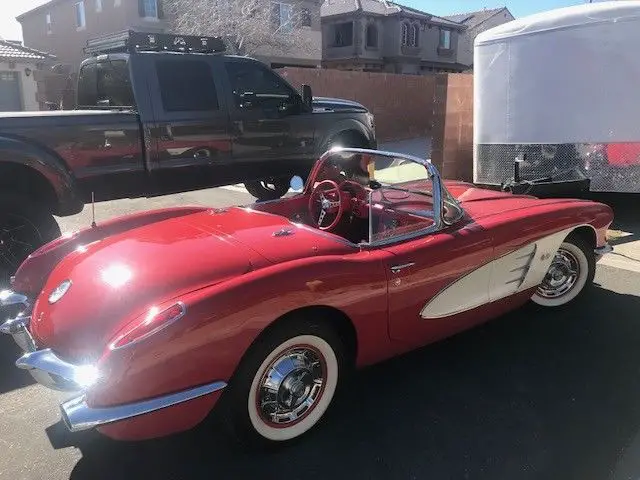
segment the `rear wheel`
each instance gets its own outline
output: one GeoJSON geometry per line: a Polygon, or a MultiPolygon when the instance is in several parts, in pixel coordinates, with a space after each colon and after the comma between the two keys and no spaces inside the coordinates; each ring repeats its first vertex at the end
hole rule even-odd
{"type": "Polygon", "coordinates": [[[585,240],[578,236],[570,236],[560,246],[542,282],[533,296],[532,301],[540,306],[554,308],[566,305],[578,298],[592,284],[595,274],[595,255],[593,250],[585,240]]]}
{"type": "Polygon", "coordinates": [[[303,436],[320,422],[333,400],[344,366],[344,348],[340,339],[331,328],[319,322],[300,320],[273,329],[249,351],[225,393],[223,414],[231,431],[241,444],[254,447],[261,447],[285,445],[303,436]]]}
{"type": "Polygon", "coordinates": [[[0,198],[0,290],[7,287],[10,278],[21,264],[31,253],[44,244],[60,236],[60,229],[52,214],[37,204],[19,195],[3,194],[0,198]]]}

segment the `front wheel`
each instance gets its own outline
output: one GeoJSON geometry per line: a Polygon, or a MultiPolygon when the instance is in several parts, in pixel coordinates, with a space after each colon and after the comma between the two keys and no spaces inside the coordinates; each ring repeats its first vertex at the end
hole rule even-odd
{"type": "Polygon", "coordinates": [[[323,417],[333,400],[344,363],[344,358],[342,342],[332,329],[320,323],[304,321],[273,330],[251,349],[225,393],[226,408],[223,414],[231,431],[241,444],[256,447],[284,445],[301,437],[315,426],[323,417]]]}
{"type": "Polygon", "coordinates": [[[542,282],[533,296],[532,301],[540,306],[556,308],[566,305],[578,298],[593,281],[595,274],[595,254],[586,241],[576,236],[567,238],[560,246],[542,282]]]}

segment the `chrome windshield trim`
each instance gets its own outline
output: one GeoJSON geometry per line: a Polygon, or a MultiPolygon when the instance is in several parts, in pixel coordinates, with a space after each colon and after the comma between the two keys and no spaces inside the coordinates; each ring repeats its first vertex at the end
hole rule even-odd
{"type": "Polygon", "coordinates": [[[42,385],[53,390],[68,392],[75,392],[82,391],[93,383],[97,378],[97,373],[95,373],[93,365],[75,365],[61,359],[50,349],[44,349],[26,353],[15,362],[16,366],[21,369],[28,370],[35,380],[42,385]]]}
{"type": "Polygon", "coordinates": [[[224,389],[227,384],[221,380],[213,383],[183,391],[139,402],[111,407],[99,407],[93,408],[87,405],[85,396],[83,395],[71,399],[61,404],[60,408],[63,421],[69,431],[76,432],[91,429],[102,425],[125,420],[153,412],[204,396],[224,389]]]}
{"type": "MultiPolygon", "coordinates": [[[[458,220],[464,216],[464,210],[458,202],[449,193],[441,179],[439,171],[429,160],[411,155],[390,151],[361,148],[343,147],[337,147],[327,151],[320,156],[309,175],[308,180],[303,190],[303,194],[309,194],[313,188],[312,181],[320,170],[322,166],[331,155],[343,153],[363,154],[392,157],[421,165],[427,170],[427,178],[431,180],[433,185],[432,195],[433,199],[435,226],[408,235],[404,235],[378,242],[371,242],[371,236],[372,232],[369,230],[369,242],[359,244],[360,246],[373,247],[399,242],[423,235],[439,231],[446,226],[451,225],[453,222],[445,222],[444,217],[444,199],[455,203],[456,208],[462,213],[458,216],[458,220]]],[[[371,224],[371,211],[369,221],[371,224]]],[[[371,207],[371,200],[368,205],[371,207]]],[[[382,186],[387,188],[390,186],[382,186]]]]}

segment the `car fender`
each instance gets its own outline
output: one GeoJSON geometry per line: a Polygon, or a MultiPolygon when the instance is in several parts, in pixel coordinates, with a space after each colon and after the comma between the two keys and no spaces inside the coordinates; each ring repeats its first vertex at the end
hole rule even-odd
{"type": "Polygon", "coordinates": [[[91,391],[87,398],[92,406],[107,406],[165,394],[169,391],[178,391],[213,381],[230,381],[243,357],[266,329],[287,314],[301,308],[319,306],[335,308],[351,320],[357,335],[357,366],[372,364],[397,353],[398,346],[392,343],[388,334],[386,271],[382,259],[387,253],[379,251],[366,255],[367,259],[339,256],[306,258],[264,268],[165,302],[165,306],[181,300],[187,308],[183,318],[141,342],[117,351],[106,351],[100,362],[100,369],[111,372],[107,380],[91,391]]]}
{"type": "Polygon", "coordinates": [[[25,141],[5,136],[0,136],[0,163],[5,162],[20,164],[32,169],[44,177],[54,191],[58,204],[53,212],[67,215],[77,213],[82,210],[83,204],[78,195],[78,191],[75,179],[71,171],[62,159],[54,153],[49,151],[44,148],[25,141]]]}

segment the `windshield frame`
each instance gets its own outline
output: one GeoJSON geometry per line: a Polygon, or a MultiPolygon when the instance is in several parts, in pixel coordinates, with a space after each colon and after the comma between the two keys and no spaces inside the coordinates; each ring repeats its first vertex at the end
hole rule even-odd
{"type": "MultiPolygon", "coordinates": [[[[442,181],[438,170],[429,159],[424,159],[411,155],[391,151],[346,147],[335,147],[322,154],[311,171],[302,192],[303,195],[309,195],[312,191],[317,176],[330,157],[341,154],[361,154],[405,160],[423,166],[426,172],[425,180],[431,180],[433,187],[434,224],[428,227],[404,234],[374,241],[372,239],[373,235],[372,228],[373,208],[372,195],[377,190],[373,190],[368,194],[369,212],[369,230],[368,241],[359,243],[359,247],[377,247],[401,242],[426,235],[440,230],[457,222],[464,216],[464,210],[460,204],[448,191],[442,181]],[[444,218],[444,204],[445,200],[460,212],[452,219],[448,220],[444,218]]],[[[384,188],[413,192],[411,190],[393,185],[386,185],[380,182],[384,188]]],[[[423,192],[414,192],[423,195],[429,195],[423,192]]]]}

